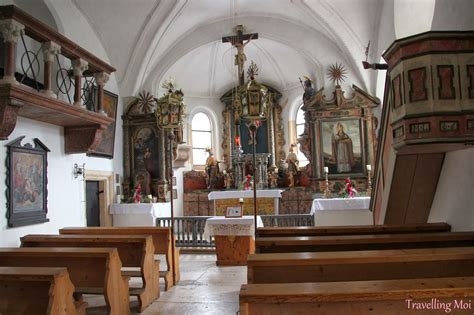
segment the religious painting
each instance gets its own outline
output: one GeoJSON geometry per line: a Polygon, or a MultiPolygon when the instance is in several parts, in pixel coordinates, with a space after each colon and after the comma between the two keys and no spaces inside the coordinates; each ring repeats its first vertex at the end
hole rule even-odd
{"type": "Polygon", "coordinates": [[[359,119],[336,119],[332,120],[321,121],[321,147],[323,166],[328,167],[330,176],[338,176],[336,175],[346,176],[352,174],[359,174],[363,173],[364,158],[363,153],[363,146],[361,134],[361,127],[359,119]]]}
{"type": "Polygon", "coordinates": [[[144,193],[149,194],[151,190],[150,186],[151,182],[151,178],[158,178],[159,167],[158,163],[159,159],[157,147],[159,147],[157,141],[159,140],[155,136],[154,130],[150,127],[142,127],[137,129],[133,138],[132,137],[133,145],[133,151],[132,155],[133,159],[133,167],[135,176],[134,181],[135,185],[140,184],[144,193]]]}
{"type": "Polygon", "coordinates": [[[24,135],[6,145],[8,149],[7,160],[7,170],[8,226],[13,227],[35,224],[50,221],[46,218],[47,210],[47,153],[50,150],[37,138],[33,139],[34,147],[28,143],[23,146],[21,145],[24,135]]]}
{"type": "MultiPolygon", "coordinates": [[[[104,90],[104,94],[103,101],[102,105],[105,112],[109,117],[115,120],[104,130],[102,138],[100,142],[96,148],[95,152],[87,154],[89,156],[102,157],[112,159],[114,154],[114,144],[115,136],[116,118],[117,112],[118,96],[108,91],[104,90]]],[[[97,91],[97,88],[95,94],[97,98],[97,91]]],[[[95,101],[97,105],[97,99],[95,101]]]]}

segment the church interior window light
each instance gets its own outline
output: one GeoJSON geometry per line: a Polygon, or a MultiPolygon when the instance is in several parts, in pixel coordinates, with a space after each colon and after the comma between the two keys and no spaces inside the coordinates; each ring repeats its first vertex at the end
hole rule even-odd
{"type": "MultiPolygon", "coordinates": [[[[302,109],[303,104],[301,104],[298,109],[296,115],[295,124],[296,122],[296,139],[298,139],[300,135],[304,133],[305,122],[304,113],[302,109]]],[[[301,143],[297,142],[297,155],[299,162],[299,166],[302,167],[306,166],[309,162],[305,155],[301,152],[300,148],[300,144],[301,143]]]]}
{"type": "Polygon", "coordinates": [[[194,165],[205,165],[206,159],[209,156],[205,149],[212,148],[212,134],[211,123],[210,119],[208,115],[202,112],[197,112],[192,119],[192,140],[193,162],[194,165]]]}

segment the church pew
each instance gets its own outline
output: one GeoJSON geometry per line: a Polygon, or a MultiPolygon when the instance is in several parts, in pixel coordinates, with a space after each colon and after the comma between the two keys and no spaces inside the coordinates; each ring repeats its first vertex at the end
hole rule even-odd
{"type": "Polygon", "coordinates": [[[107,307],[108,314],[115,315],[130,315],[129,300],[129,296],[128,277],[123,277],[121,271],[122,265],[116,248],[0,248],[0,266],[31,267],[66,267],[68,271],[70,278],[75,288],[75,297],[82,301],[81,294],[98,294],[104,296],[107,307]]]}
{"type": "Polygon", "coordinates": [[[299,227],[265,227],[257,229],[257,237],[273,237],[296,236],[318,236],[341,235],[379,234],[391,234],[414,233],[451,232],[451,226],[446,223],[427,223],[423,224],[386,225],[366,225],[344,226],[299,227]]]}
{"type": "Polygon", "coordinates": [[[255,243],[257,253],[309,252],[367,250],[398,249],[421,248],[452,247],[474,246],[474,232],[441,232],[443,233],[389,234],[362,235],[324,236],[294,237],[261,237],[256,239],[255,243]]]}
{"type": "Polygon", "coordinates": [[[353,281],[338,283],[334,282],[318,283],[253,284],[242,285],[239,296],[240,308],[240,315],[250,315],[297,314],[302,315],[323,314],[327,315],[356,314],[465,314],[472,315],[473,309],[472,302],[474,295],[474,277],[457,277],[453,278],[437,278],[367,281],[353,281]],[[419,310],[421,301],[432,306],[432,310],[419,310]]]}
{"type": "Polygon", "coordinates": [[[132,235],[136,234],[143,235],[150,235],[152,236],[155,249],[155,255],[165,255],[167,269],[160,272],[160,277],[165,279],[165,291],[177,283],[173,283],[173,271],[175,271],[176,282],[178,282],[180,278],[179,258],[180,254],[180,250],[175,246],[175,265],[172,264],[172,241],[175,242],[175,236],[171,237],[171,228],[167,227],[137,227],[67,227],[59,230],[59,234],[75,234],[118,235],[132,235]]]}
{"type": "Polygon", "coordinates": [[[160,293],[159,286],[159,264],[153,259],[154,248],[151,236],[139,235],[27,235],[20,238],[22,247],[87,247],[91,248],[102,247],[117,248],[118,253],[123,267],[136,267],[140,268],[138,275],[142,278],[143,284],[143,288],[129,288],[129,294],[138,298],[140,312],[142,311],[155,300],[159,297],[160,293]]]}
{"type": "Polygon", "coordinates": [[[0,267],[0,314],[28,314],[34,315],[38,314],[59,315],[85,315],[85,309],[88,303],[82,302],[75,303],[73,298],[74,288],[66,268],[26,267],[0,267]]]}
{"type": "Polygon", "coordinates": [[[474,276],[474,247],[450,247],[448,248],[432,248],[393,250],[356,251],[334,252],[274,253],[249,255],[247,263],[247,279],[249,284],[256,283],[276,283],[350,281],[402,279],[446,277],[474,276]]]}

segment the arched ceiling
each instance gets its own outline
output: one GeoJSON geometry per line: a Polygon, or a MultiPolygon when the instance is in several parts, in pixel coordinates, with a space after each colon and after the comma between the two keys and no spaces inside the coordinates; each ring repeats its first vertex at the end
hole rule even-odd
{"type": "Polygon", "coordinates": [[[308,75],[316,80],[318,88],[329,83],[326,75],[328,64],[343,63],[349,71],[347,81],[365,88],[370,86],[371,75],[362,69],[360,60],[365,59],[365,47],[370,39],[374,43],[378,35],[378,16],[382,7],[381,1],[375,0],[218,0],[164,0],[160,1],[146,0],[72,0],[91,24],[107,50],[112,63],[116,68],[123,95],[135,95],[143,88],[156,93],[161,81],[169,76],[174,78],[186,94],[201,97],[217,97],[237,81],[233,61],[235,50],[228,44],[221,43],[221,38],[232,34],[232,28],[238,24],[243,24],[249,32],[259,32],[259,38],[245,47],[248,68],[251,60],[255,60],[261,71],[259,80],[282,91],[298,86],[298,76],[308,75]]]}

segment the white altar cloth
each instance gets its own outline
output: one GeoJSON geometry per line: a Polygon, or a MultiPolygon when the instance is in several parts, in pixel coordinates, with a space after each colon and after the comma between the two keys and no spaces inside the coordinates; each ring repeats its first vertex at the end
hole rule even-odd
{"type": "MultiPolygon", "coordinates": [[[[227,218],[220,216],[207,219],[204,230],[204,239],[208,239],[210,236],[219,235],[251,236],[254,236],[255,232],[254,225],[254,216],[245,216],[238,218],[227,218]]],[[[257,216],[257,227],[263,227],[263,223],[260,217],[261,216],[257,216]]]]}
{"type": "Polygon", "coordinates": [[[356,197],[352,198],[342,198],[320,199],[314,199],[313,202],[310,214],[314,214],[317,210],[361,210],[369,208],[370,201],[370,197],[356,197]]]}
{"type": "MultiPolygon", "coordinates": [[[[228,190],[224,191],[213,191],[208,194],[208,200],[224,199],[247,198],[253,198],[254,193],[253,190],[228,190]]],[[[269,190],[257,190],[257,198],[281,198],[281,194],[284,190],[273,189],[269,190]]]]}
{"type": "Polygon", "coordinates": [[[110,208],[110,212],[113,216],[113,226],[155,226],[155,219],[159,217],[170,217],[170,203],[125,203],[123,204],[113,204],[110,208]]]}

